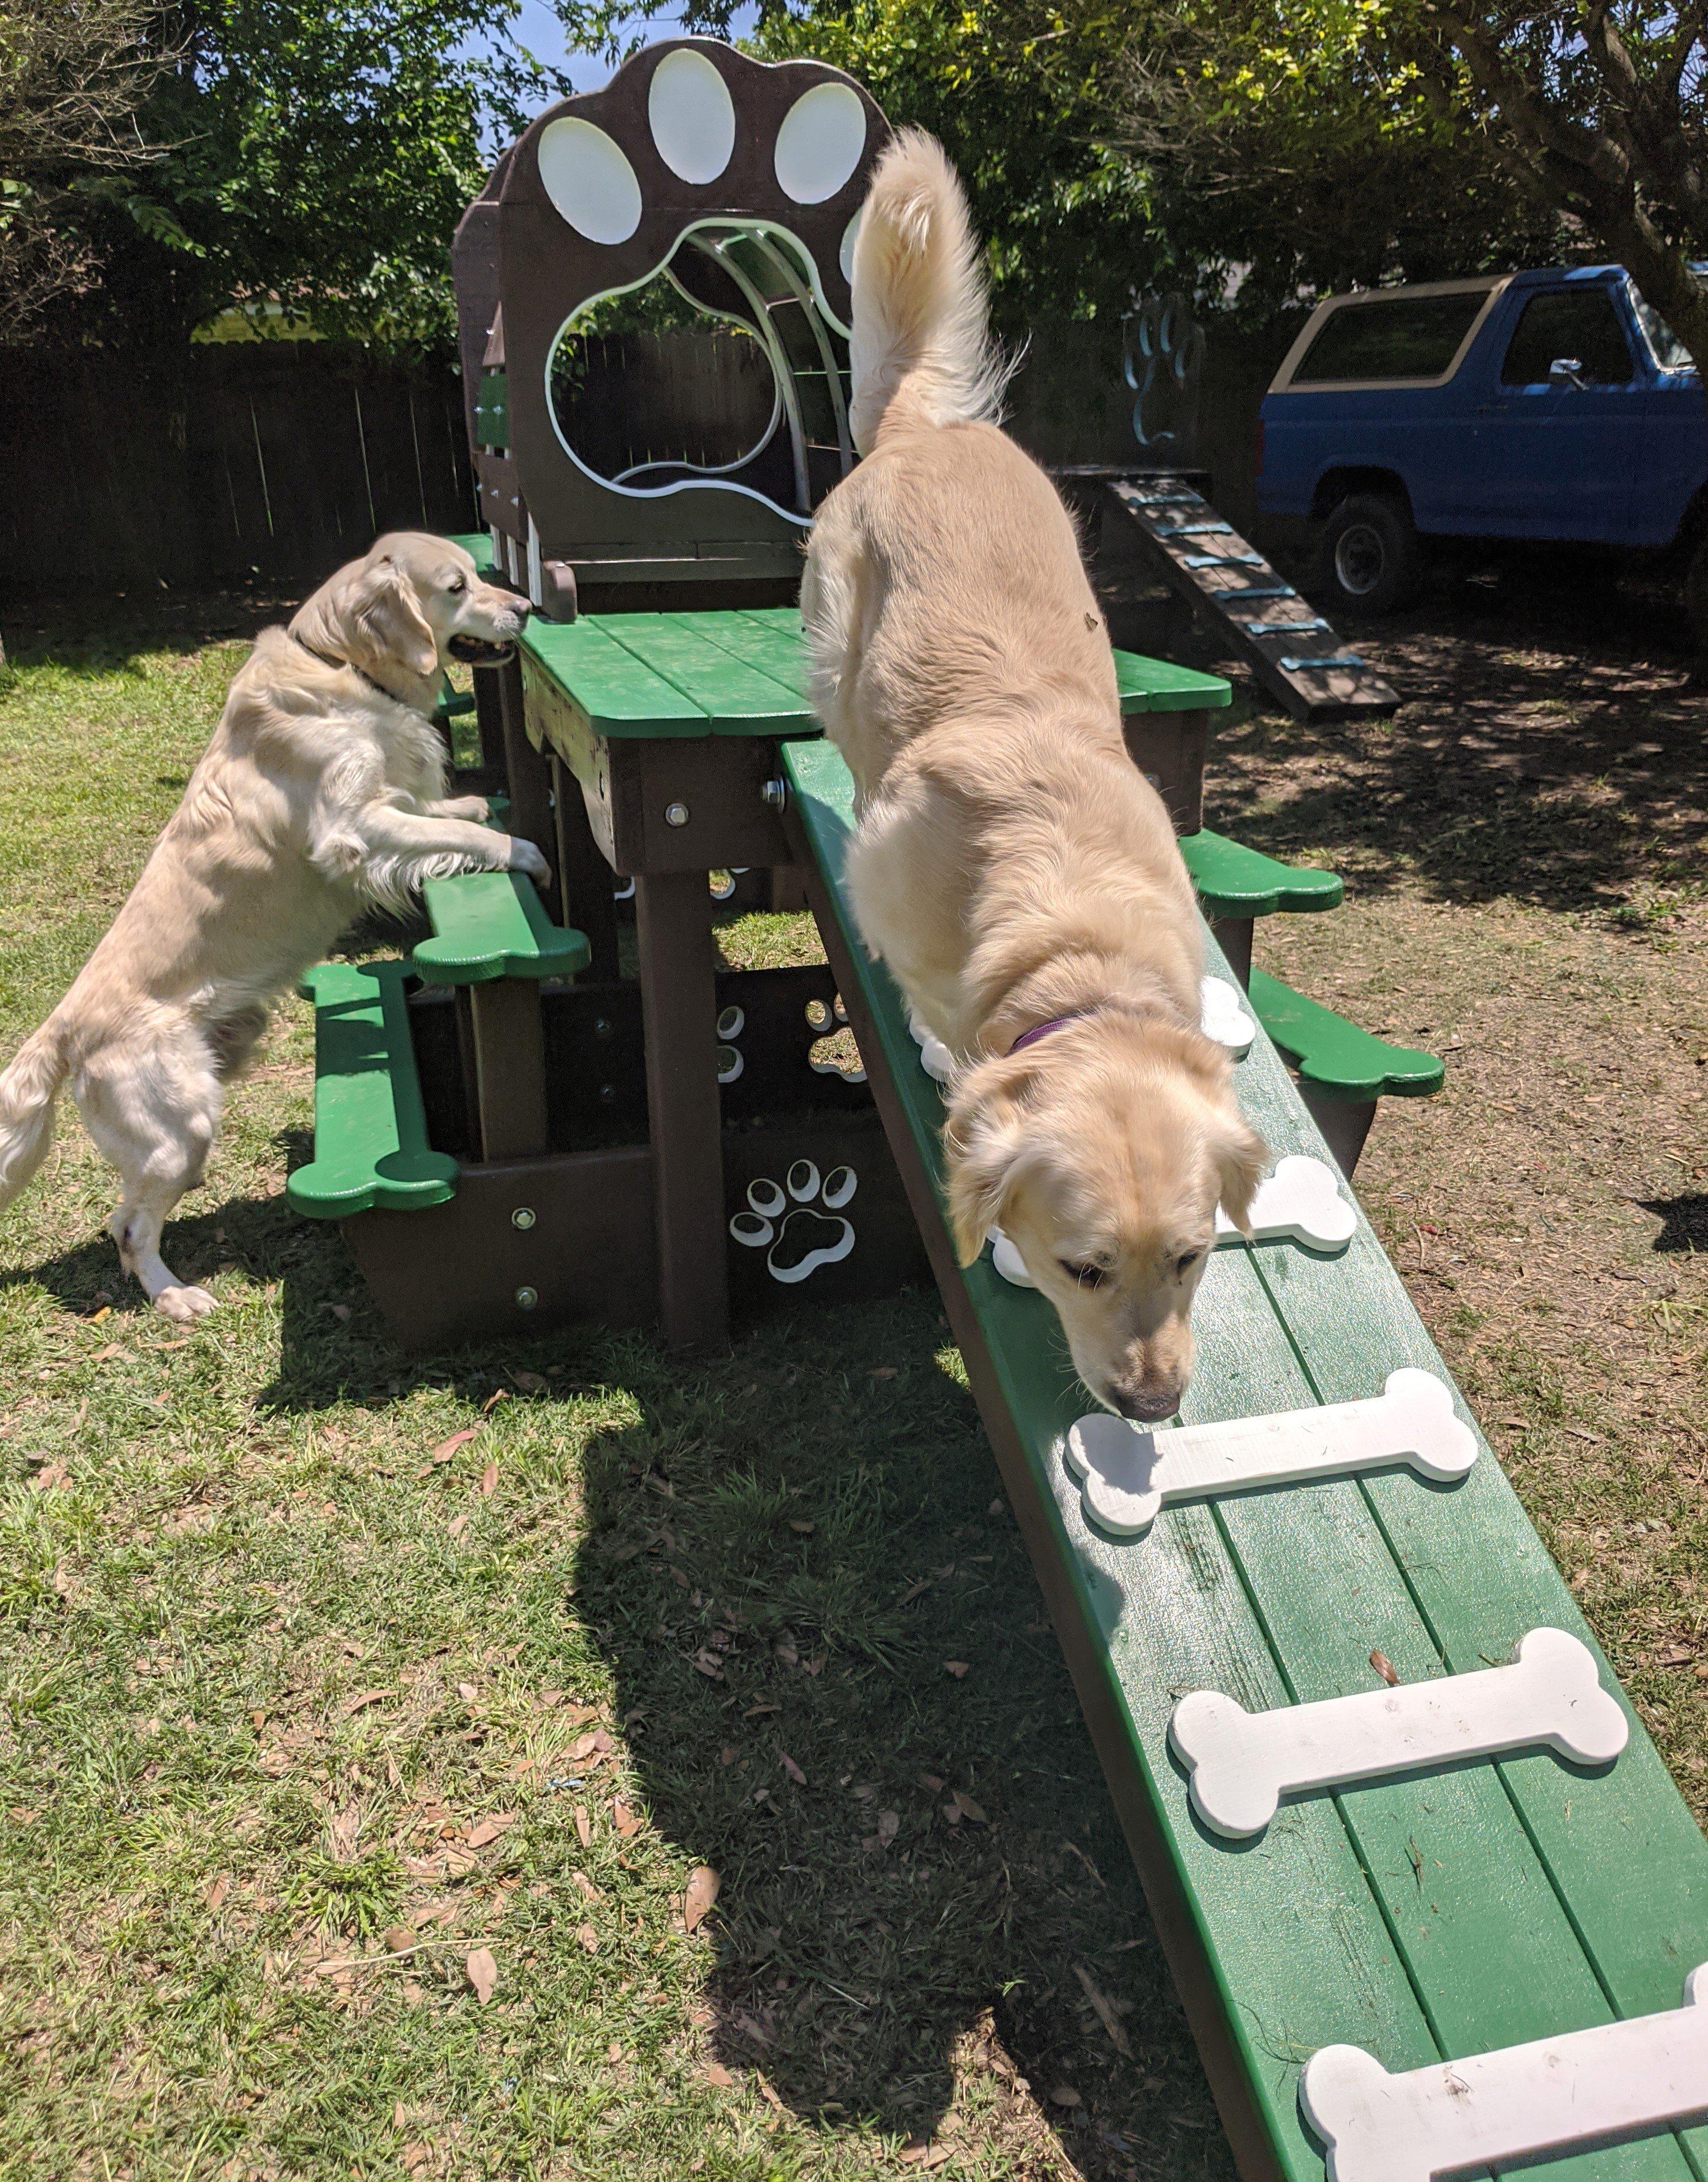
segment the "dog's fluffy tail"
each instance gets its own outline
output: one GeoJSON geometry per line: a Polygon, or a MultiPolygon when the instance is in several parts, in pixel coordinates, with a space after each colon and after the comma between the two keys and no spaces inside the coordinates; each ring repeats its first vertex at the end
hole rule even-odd
{"type": "Polygon", "coordinates": [[[39,1168],[52,1143],[55,1101],[68,1069],[62,1028],[57,1018],[52,1017],[23,1046],[0,1078],[0,1212],[28,1184],[39,1168]]]}
{"type": "Polygon", "coordinates": [[[986,288],[965,197],[958,176],[938,142],[921,130],[898,132],[877,162],[861,214],[852,269],[852,436],[861,454],[870,452],[887,420],[943,424],[997,420],[1009,370],[989,337],[986,288]]]}

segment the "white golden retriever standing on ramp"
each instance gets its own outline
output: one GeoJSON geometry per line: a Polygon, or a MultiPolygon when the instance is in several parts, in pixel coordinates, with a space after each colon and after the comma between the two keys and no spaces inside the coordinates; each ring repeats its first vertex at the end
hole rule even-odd
{"type": "Polygon", "coordinates": [[[489,662],[505,656],[528,617],[528,601],[481,581],[463,548],[422,533],[382,536],[366,557],[339,570],[299,611],[288,629],[265,629],[235,680],[215,734],[130,895],[65,998],[0,1077],[0,1209],[29,1182],[49,1149],[55,1098],[66,1079],[93,1142],[123,1177],[124,1198],[109,1225],[124,1265],[167,1317],[188,1321],[213,1308],[213,1297],[179,1280],[159,1254],[163,1227],[183,1193],[198,1185],[221,1118],[226,1086],[249,1061],[274,1004],[368,904],[401,906],[425,879],[474,869],[517,869],[543,878],[547,866],[533,845],[483,827],[484,798],[446,799],[445,749],[432,721],[448,656],[489,662]]]}
{"type": "Polygon", "coordinates": [[[865,459],[820,508],[802,595],[818,712],[854,775],[859,822],[846,875],[864,939],[887,964],[916,1015],[957,1056],[945,1141],[952,1225],[964,1264],[1000,1224],[1059,1314],[1084,1384],[1119,1414],[1154,1422],[1176,1409],[1192,1368],[1190,1304],[1212,1247],[1218,1202],[1243,1226],[1266,1153],[1236,1106],[1227,1055],[1199,1031],[1202,936],[1192,889],[1161,800],[1131,761],[1123,741],[1112,653],[1065,510],[1045,474],[995,426],[1003,374],[991,348],[975,241],[958,178],[932,139],[904,131],[881,158],[861,218],[853,274],[853,435],[865,459]]]}

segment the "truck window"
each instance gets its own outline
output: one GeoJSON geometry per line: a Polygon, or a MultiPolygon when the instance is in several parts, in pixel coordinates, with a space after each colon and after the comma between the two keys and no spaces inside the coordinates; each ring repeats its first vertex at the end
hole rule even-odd
{"type": "Polygon", "coordinates": [[[1547,382],[1550,365],[1556,358],[1576,358],[1580,377],[1592,385],[1624,385],[1634,376],[1632,354],[1611,295],[1605,288],[1584,286],[1537,294],[1526,304],[1506,351],[1501,371],[1501,384],[1512,386],[1537,385],[1547,382]]]}
{"type": "Polygon", "coordinates": [[[1636,291],[1633,285],[1628,291],[1633,308],[1658,368],[1664,372],[1687,371],[1693,368],[1689,352],[1668,324],[1636,291]]]}
{"type": "Polygon", "coordinates": [[[1490,291],[1481,287],[1441,295],[1423,296],[1398,293],[1391,297],[1350,302],[1330,313],[1292,374],[1291,384],[1434,379],[1445,374],[1490,291]]]}

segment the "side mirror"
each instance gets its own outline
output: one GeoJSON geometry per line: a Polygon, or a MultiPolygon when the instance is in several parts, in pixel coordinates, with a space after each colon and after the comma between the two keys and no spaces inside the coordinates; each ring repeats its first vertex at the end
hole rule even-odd
{"type": "Polygon", "coordinates": [[[1580,359],[1571,357],[1560,357],[1553,360],[1549,366],[1548,379],[1550,385],[1570,385],[1582,391],[1586,385],[1582,374],[1583,366],[1580,359]]]}

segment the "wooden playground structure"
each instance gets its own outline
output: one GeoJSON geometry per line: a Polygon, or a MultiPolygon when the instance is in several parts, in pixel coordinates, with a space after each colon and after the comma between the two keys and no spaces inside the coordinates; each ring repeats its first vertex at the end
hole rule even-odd
{"type": "MultiPolygon", "coordinates": [[[[767,67],[706,40],[673,40],[636,57],[605,91],[552,108],[509,151],[460,230],[456,258],[484,532],[463,542],[535,603],[518,661],[476,674],[482,774],[555,868],[547,896],[516,874],[469,874],[428,887],[431,936],[404,960],[323,966],[310,980],[318,1025],[315,1155],[289,1182],[300,1211],[336,1220],[397,1338],[423,1350],[583,1321],[658,1326],[672,1345],[719,1341],[764,1312],[854,1299],[935,1277],[1245,2177],[1396,2182],[1560,2153],[1573,2182],[1683,2182],[1708,2174],[1708,2068],[1685,1979],[1708,1959],[1708,1849],[1361,1214],[1325,1249],[1285,1235],[1216,1252],[1195,1310],[1200,1359],[1180,1433],[1089,1426],[1047,1304],[981,1260],[958,1267],[939,1199],[942,1100],[887,977],[860,948],[841,886],[852,784],[809,711],[793,584],[811,508],[847,468],[847,242],[886,123],[862,88],[817,63],[767,67]],[[1213,1822],[1181,1701],[1212,1691],[1285,1742],[1288,1711],[1364,1705],[1337,1737],[1368,1756],[1280,1775],[1288,1799],[1243,1832],[1213,1822]],[[827,961],[806,969],[721,970],[714,937],[720,899],[810,907],[827,961]]],[[[1437,1090],[1440,1063],[1381,1042],[1268,976],[1252,957],[1263,917],[1335,908],[1339,879],[1284,866],[1203,826],[1203,756],[1229,685],[1167,662],[1117,655],[1128,748],[1169,801],[1211,934],[1210,967],[1240,988],[1256,1032],[1237,1072],[1243,1107],[1278,1155],[1335,1163],[1340,1200],[1380,1098],[1437,1090]]],[[[1136,472],[1124,485],[1154,512],[1175,487],[1136,472]]]]}

